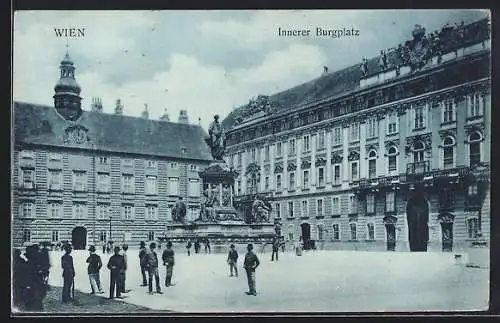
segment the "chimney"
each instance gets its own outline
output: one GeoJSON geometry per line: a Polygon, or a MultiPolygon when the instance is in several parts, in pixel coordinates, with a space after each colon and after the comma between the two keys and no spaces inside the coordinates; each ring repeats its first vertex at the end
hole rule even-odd
{"type": "Polygon", "coordinates": [[[189,124],[189,120],[187,112],[187,110],[180,110],[179,118],[178,119],[178,123],[189,124]]]}
{"type": "Polygon", "coordinates": [[[122,115],[123,113],[123,106],[121,104],[121,100],[119,99],[116,100],[115,110],[115,114],[118,115],[122,115]]]}
{"type": "Polygon", "coordinates": [[[167,108],[164,109],[164,113],[160,118],[160,120],[163,121],[169,122],[170,120],[169,116],[167,112],[167,108]]]}
{"type": "Polygon", "coordinates": [[[96,112],[102,112],[102,99],[101,99],[97,97],[93,97],[92,100],[91,107],[91,111],[96,112]]]}
{"type": "Polygon", "coordinates": [[[142,113],[142,117],[146,119],[149,119],[149,115],[148,106],[146,102],[144,105],[145,108],[143,112],[142,113]]]}
{"type": "Polygon", "coordinates": [[[328,67],[327,66],[323,66],[323,74],[327,74],[328,72],[328,67]]]}

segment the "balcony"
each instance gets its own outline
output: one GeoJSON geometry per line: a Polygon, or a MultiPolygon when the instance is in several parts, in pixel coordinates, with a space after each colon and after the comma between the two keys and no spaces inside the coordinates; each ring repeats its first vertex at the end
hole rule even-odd
{"type": "Polygon", "coordinates": [[[406,173],[409,174],[422,174],[430,171],[430,162],[428,161],[423,161],[421,162],[416,162],[407,164],[407,168],[406,173]]]}

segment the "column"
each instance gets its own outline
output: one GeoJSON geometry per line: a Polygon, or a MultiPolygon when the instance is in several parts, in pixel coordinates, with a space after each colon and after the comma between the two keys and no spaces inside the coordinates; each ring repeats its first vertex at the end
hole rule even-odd
{"type": "Polygon", "coordinates": [[[367,126],[366,120],[365,120],[359,123],[360,131],[360,139],[359,143],[360,147],[360,157],[359,164],[358,166],[360,171],[359,178],[368,178],[368,163],[366,157],[366,124],[367,126]]]}
{"type": "Polygon", "coordinates": [[[385,140],[387,129],[386,118],[382,118],[382,119],[377,116],[378,123],[379,145],[378,155],[377,162],[377,176],[388,176],[388,158],[386,157],[387,151],[385,145],[385,140]]]}
{"type": "Polygon", "coordinates": [[[311,158],[310,178],[310,182],[313,187],[315,187],[318,185],[317,180],[316,168],[315,163],[316,151],[318,147],[317,143],[318,137],[317,133],[311,133],[310,138],[311,158]]]}
{"type": "Polygon", "coordinates": [[[328,184],[333,182],[333,174],[331,160],[332,144],[331,146],[332,140],[332,133],[331,129],[327,129],[329,130],[325,130],[325,139],[326,151],[326,155],[325,176],[325,184],[328,185],[328,184]]]}
{"type": "Polygon", "coordinates": [[[348,158],[348,150],[349,142],[348,133],[349,129],[348,124],[342,127],[343,134],[342,136],[343,140],[343,149],[342,170],[342,189],[346,189],[350,186],[348,185],[349,179],[349,174],[350,172],[348,158]]]}
{"type": "Polygon", "coordinates": [[[483,161],[490,162],[491,154],[490,156],[491,133],[491,95],[487,89],[483,94],[482,107],[483,112],[484,128],[484,141],[482,145],[482,151],[484,156],[482,159],[483,161]]]}
{"type": "Polygon", "coordinates": [[[456,104],[456,125],[457,129],[455,141],[456,144],[455,149],[455,154],[456,158],[455,163],[456,166],[463,165],[465,164],[465,157],[466,153],[465,149],[466,145],[465,144],[466,136],[464,131],[467,117],[467,96],[460,99],[456,104]]]}
{"type": "Polygon", "coordinates": [[[441,119],[442,121],[441,115],[443,107],[443,102],[439,102],[437,106],[433,108],[432,105],[432,101],[429,104],[429,117],[427,123],[431,127],[432,139],[432,144],[431,142],[432,149],[431,153],[432,157],[430,161],[430,169],[439,169],[441,164],[440,162],[441,150],[439,147],[441,144],[442,140],[440,136],[439,131],[441,127],[441,119]]]}

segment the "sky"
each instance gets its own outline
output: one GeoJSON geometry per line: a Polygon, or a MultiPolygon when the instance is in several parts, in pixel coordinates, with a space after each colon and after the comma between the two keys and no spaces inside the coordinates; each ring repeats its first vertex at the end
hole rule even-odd
{"type": "Polygon", "coordinates": [[[16,11],[14,17],[13,100],[53,106],[54,87],[59,77],[59,64],[68,49],[76,68],[76,80],[81,87],[82,107],[88,111],[93,97],[101,97],[104,113],[113,113],[116,99],[121,98],[125,115],[140,116],[147,103],[150,119],[157,119],[167,111],[171,121],[177,121],[180,110],[187,110],[191,124],[200,123],[206,129],[216,113],[223,118],[233,109],[242,105],[260,94],[270,95],[319,77],[327,65],[330,72],[361,62],[362,57],[376,57],[381,49],[387,49],[411,38],[411,32],[416,23],[431,31],[439,29],[446,23],[472,22],[489,16],[489,12],[477,10],[304,10],[176,11],[16,11]],[[327,29],[359,29],[359,36],[335,38],[315,36],[316,27],[327,29]],[[58,37],[53,28],[86,28],[84,37],[58,37]],[[311,29],[310,37],[278,37],[278,29],[311,29]]]}

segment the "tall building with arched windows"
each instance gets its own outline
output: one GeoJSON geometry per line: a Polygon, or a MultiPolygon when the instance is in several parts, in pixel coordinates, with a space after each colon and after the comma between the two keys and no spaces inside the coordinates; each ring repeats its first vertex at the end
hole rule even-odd
{"type": "Polygon", "coordinates": [[[486,19],[455,27],[446,25],[440,30],[429,32],[417,24],[406,42],[381,53],[380,57],[364,59],[361,64],[326,73],[311,81],[270,96],[260,95],[226,117],[223,123],[227,131],[227,163],[240,172],[234,190],[240,198],[258,193],[272,200],[274,218],[282,222],[284,239],[291,241],[303,240],[308,248],[313,240],[316,248],[355,250],[400,250],[404,251],[457,250],[488,241],[490,224],[490,145],[491,131],[490,22],[486,19]]]}

